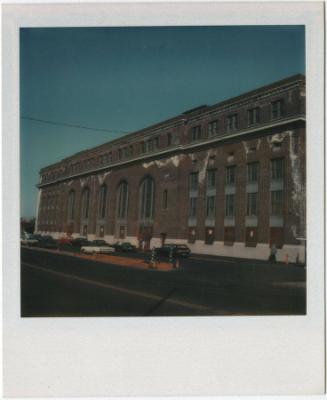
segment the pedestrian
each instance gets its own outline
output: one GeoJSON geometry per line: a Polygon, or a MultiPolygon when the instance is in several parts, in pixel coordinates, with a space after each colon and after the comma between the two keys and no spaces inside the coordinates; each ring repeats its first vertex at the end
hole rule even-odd
{"type": "Polygon", "coordinates": [[[273,243],[271,246],[270,252],[269,261],[274,262],[276,262],[276,257],[277,249],[275,244],[273,243]]]}

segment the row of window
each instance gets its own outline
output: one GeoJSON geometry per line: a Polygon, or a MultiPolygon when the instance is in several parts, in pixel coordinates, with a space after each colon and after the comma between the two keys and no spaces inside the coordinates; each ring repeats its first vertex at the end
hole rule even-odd
{"type": "MultiPolygon", "coordinates": [[[[154,208],[154,180],[150,177],[146,177],[141,184],[139,193],[140,199],[140,216],[141,220],[148,220],[153,218],[154,208]]],[[[124,181],[118,186],[117,193],[117,218],[123,220],[127,218],[128,202],[128,183],[124,181]]],[[[108,188],[105,184],[100,187],[99,192],[98,215],[98,219],[104,219],[107,215],[107,210],[108,188]]],[[[86,221],[89,218],[90,204],[90,190],[87,186],[82,192],[81,201],[81,218],[86,221]]],[[[68,220],[72,220],[75,218],[76,200],[75,190],[71,190],[68,196],[68,220]]],[[[164,190],[164,206],[167,207],[167,198],[168,192],[164,190]]]]}
{"type": "MultiPolygon", "coordinates": [[[[50,182],[68,175],[73,175],[82,172],[90,170],[94,168],[100,167],[111,164],[113,161],[113,152],[112,151],[89,159],[76,162],[72,164],[64,169],[58,169],[57,171],[53,171],[42,176],[42,183],[50,182]]],[[[143,154],[155,151],[159,148],[159,136],[140,142],[139,145],[139,153],[143,154]]],[[[135,145],[129,145],[118,149],[117,154],[118,160],[127,159],[134,156],[135,150],[135,145]]],[[[167,133],[166,138],[166,145],[167,147],[172,145],[172,133],[167,133]]]]}
{"type": "MultiPolygon", "coordinates": [[[[248,127],[250,127],[261,122],[262,116],[262,111],[260,107],[255,107],[248,110],[248,119],[247,123],[248,127]]],[[[282,117],[285,113],[284,108],[285,110],[284,101],[281,99],[271,103],[271,119],[277,119],[282,117]]],[[[226,126],[227,132],[231,132],[237,130],[239,127],[239,114],[235,113],[226,117],[226,126]]],[[[208,137],[210,137],[218,135],[220,129],[218,120],[214,120],[209,123],[207,127],[207,131],[208,137]]],[[[203,138],[203,129],[200,124],[191,128],[191,141],[197,141],[203,138]]]]}
{"type": "MultiPolygon", "coordinates": [[[[216,211],[216,198],[215,194],[216,184],[216,170],[207,170],[207,175],[206,180],[207,186],[206,209],[206,218],[214,218],[216,211]]],[[[191,172],[189,178],[189,218],[196,218],[197,214],[197,193],[199,182],[198,172],[191,172]]],[[[270,215],[279,216],[283,216],[283,190],[275,190],[270,192],[270,215]]],[[[253,192],[253,186],[251,192],[247,193],[246,212],[246,216],[258,216],[258,188],[255,186],[253,192]]],[[[270,175],[272,181],[282,181],[284,174],[284,159],[279,158],[271,160],[270,165],[270,175]]],[[[259,162],[247,163],[247,183],[258,183],[259,179],[259,162]]],[[[235,217],[235,192],[225,194],[225,217],[235,217]]],[[[225,167],[226,171],[225,176],[225,183],[226,187],[235,186],[236,174],[236,165],[225,167]]]]}
{"type": "MultiPolygon", "coordinates": [[[[270,216],[283,216],[283,190],[270,191],[270,216]]],[[[258,195],[257,191],[252,193],[247,193],[246,210],[246,215],[250,217],[258,217],[258,195]]],[[[235,194],[225,194],[225,217],[235,217],[236,196],[235,194]]],[[[216,195],[208,195],[206,198],[206,217],[210,218],[214,218],[216,214],[216,195]]],[[[190,197],[189,202],[189,218],[196,218],[197,214],[197,197],[190,197]]]]}
{"type": "MultiPolygon", "coordinates": [[[[113,163],[113,152],[111,151],[105,154],[85,160],[74,163],[64,169],[61,168],[57,170],[43,175],[42,179],[42,183],[44,183],[55,180],[68,175],[72,175],[98,167],[99,167],[113,163]]],[[[142,154],[151,153],[159,148],[159,135],[139,143],[139,153],[142,154]]],[[[284,115],[284,100],[279,100],[271,103],[271,119],[278,119],[284,115]]],[[[261,118],[261,110],[259,107],[255,107],[248,110],[248,126],[254,125],[260,122],[261,118]]],[[[226,121],[227,131],[230,132],[239,129],[239,115],[235,113],[226,117],[226,121]]],[[[135,149],[135,145],[129,145],[118,149],[118,160],[127,159],[134,156],[135,149]]],[[[208,125],[208,137],[216,136],[219,132],[219,127],[218,120],[213,120],[208,125]]],[[[202,137],[202,127],[199,125],[191,128],[191,141],[199,141],[202,137]]],[[[166,136],[166,146],[171,146],[172,142],[172,135],[169,131],[166,136]]]]}
{"type": "MultiPolygon", "coordinates": [[[[283,179],[284,175],[284,160],[285,159],[281,158],[271,160],[270,167],[270,176],[271,180],[275,181],[279,181],[283,179]]],[[[247,164],[247,183],[257,183],[259,180],[259,172],[260,162],[252,162],[247,164]]],[[[226,185],[235,185],[236,177],[236,165],[225,167],[225,181],[226,185]]],[[[189,187],[190,191],[197,191],[199,183],[199,172],[191,172],[189,178],[189,187]]],[[[207,185],[207,188],[216,188],[216,170],[212,170],[207,170],[207,177],[206,181],[207,185]]]]}

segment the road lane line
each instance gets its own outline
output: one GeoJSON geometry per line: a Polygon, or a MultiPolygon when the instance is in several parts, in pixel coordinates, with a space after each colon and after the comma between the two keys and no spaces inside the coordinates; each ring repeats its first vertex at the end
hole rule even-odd
{"type": "MultiPolygon", "coordinates": [[[[78,281],[86,284],[90,284],[98,287],[105,288],[131,295],[133,295],[157,301],[161,300],[163,296],[160,296],[152,294],[137,291],[117,286],[112,285],[74,276],[69,274],[51,270],[28,263],[22,261],[22,265],[51,274],[78,281]]],[[[176,305],[190,308],[205,311],[203,310],[208,310],[211,308],[203,306],[183,301],[175,300],[171,299],[167,299],[164,303],[170,303],[176,305]]]]}

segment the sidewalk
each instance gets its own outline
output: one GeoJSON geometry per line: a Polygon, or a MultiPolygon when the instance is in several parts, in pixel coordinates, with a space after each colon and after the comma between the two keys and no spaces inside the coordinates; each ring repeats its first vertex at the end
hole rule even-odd
{"type": "Polygon", "coordinates": [[[152,268],[149,261],[139,258],[125,257],[121,256],[117,256],[113,254],[108,255],[99,253],[91,254],[80,253],[76,252],[72,252],[58,249],[47,249],[36,247],[22,246],[22,247],[43,252],[49,252],[55,254],[60,254],[83,259],[100,262],[105,264],[108,263],[124,267],[131,267],[141,269],[149,269],[161,271],[170,271],[174,269],[172,264],[167,262],[160,262],[162,261],[156,263],[156,268],[152,268]]]}
{"type": "Polygon", "coordinates": [[[279,261],[273,262],[266,260],[253,259],[249,258],[230,257],[214,255],[209,255],[198,253],[192,253],[190,257],[190,260],[195,260],[220,261],[224,261],[238,263],[240,264],[243,263],[267,266],[285,267],[290,266],[294,267],[305,268],[306,266],[305,264],[301,263],[298,264],[290,262],[287,265],[285,262],[281,262],[279,261]]]}

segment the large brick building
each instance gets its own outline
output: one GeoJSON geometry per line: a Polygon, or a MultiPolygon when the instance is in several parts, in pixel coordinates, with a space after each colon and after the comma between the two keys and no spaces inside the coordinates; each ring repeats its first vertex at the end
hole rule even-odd
{"type": "Polygon", "coordinates": [[[282,260],[287,254],[291,262],[297,258],[304,259],[305,217],[305,78],[300,74],[211,106],[202,106],[157,124],[88,150],[73,155],[40,171],[37,223],[37,231],[58,237],[66,235],[97,237],[103,237],[109,242],[126,240],[149,247],[158,246],[164,241],[187,243],[193,252],[229,256],[268,259],[270,252],[270,247],[273,243],[278,247],[277,257],[282,260]]]}

